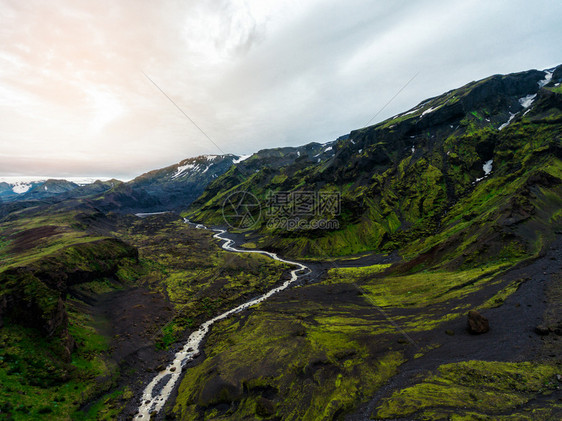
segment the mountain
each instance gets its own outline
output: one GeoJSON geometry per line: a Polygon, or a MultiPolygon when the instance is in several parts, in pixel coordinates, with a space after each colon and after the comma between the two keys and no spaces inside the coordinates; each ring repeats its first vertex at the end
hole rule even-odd
{"type": "Polygon", "coordinates": [[[0,198],[5,202],[20,200],[31,200],[51,197],[63,193],[71,191],[80,186],[72,181],[49,179],[44,181],[16,182],[9,183],[5,182],[0,182],[0,198]]]}
{"type": "Polygon", "coordinates": [[[373,126],[361,128],[328,143],[260,150],[248,158],[225,155],[191,158],[124,183],[114,180],[79,186],[53,180],[30,186],[0,185],[5,197],[15,194],[14,187],[29,199],[11,201],[0,208],[0,419],[133,419],[141,404],[159,402],[170,378],[181,375],[160,412],[150,406],[148,419],[280,420],[455,419],[560,419],[560,354],[562,277],[562,65],[553,69],[492,76],[427,100],[412,109],[373,126]],[[232,225],[224,236],[249,253],[224,250],[214,231],[186,224],[182,217],[223,227],[240,217],[249,225],[232,225]],[[180,349],[195,356],[188,364],[168,365],[180,349]],[[286,257],[293,255],[311,270],[297,273],[286,257]],[[140,218],[130,213],[183,209],[140,218]],[[153,378],[156,382],[151,400],[142,392],[153,378]],[[275,250],[282,259],[277,261],[255,249],[275,250]],[[297,279],[286,289],[279,288],[290,278],[290,270],[297,279]],[[240,305],[264,298],[259,304],[240,310],[240,305]],[[190,338],[204,338],[199,349],[190,338]]]}
{"type": "MultiPolygon", "coordinates": [[[[186,212],[193,220],[208,223],[223,224],[222,207],[226,197],[236,191],[247,191],[255,195],[265,207],[272,192],[326,191],[341,194],[341,212],[336,229],[309,228],[294,230],[272,227],[264,213],[253,233],[261,237],[260,246],[298,256],[344,255],[371,250],[385,252],[400,249],[409,255],[424,253],[444,255],[458,264],[484,259],[486,252],[498,255],[514,250],[530,253],[551,228],[551,223],[560,224],[559,210],[562,203],[560,191],[562,97],[561,92],[562,66],[543,71],[534,70],[513,74],[492,76],[424,101],[412,109],[373,126],[355,130],[328,147],[330,153],[317,156],[304,155],[293,162],[279,161],[273,169],[266,159],[272,152],[263,151],[214,180],[186,212]]],[[[312,217],[299,215],[300,220],[310,221],[312,217]]]]}
{"type": "Polygon", "coordinates": [[[241,158],[235,155],[205,155],[186,159],[176,164],[161,169],[148,172],[126,183],[120,184],[109,190],[94,200],[95,206],[104,211],[127,212],[151,212],[177,210],[186,207],[201,194],[206,186],[221,175],[228,171],[233,164],[239,162],[241,158]]]}
{"type": "MultiPolygon", "coordinates": [[[[227,200],[235,192],[251,193],[261,204],[260,218],[250,213],[255,225],[238,230],[236,238],[250,248],[266,249],[304,260],[322,274],[266,302],[244,317],[228,319],[213,327],[201,362],[188,369],[166,414],[181,419],[298,419],[309,420],[428,419],[560,419],[558,371],[560,366],[559,337],[562,333],[560,316],[562,225],[562,65],[552,69],[491,76],[427,100],[412,109],[373,126],[356,130],[331,145],[330,155],[303,156],[270,169],[271,163],[260,157],[241,163],[213,182],[185,213],[192,221],[225,226],[229,221],[223,209],[243,215],[256,203],[227,200]],[[341,197],[339,207],[325,207],[318,195],[341,197]]],[[[248,200],[249,194],[239,194],[238,200],[248,200]]]]}
{"type": "Polygon", "coordinates": [[[5,203],[2,207],[4,213],[27,207],[36,205],[38,201],[49,203],[61,202],[71,199],[89,199],[102,211],[125,212],[152,212],[184,209],[201,194],[205,186],[224,173],[235,163],[239,163],[244,158],[233,155],[204,155],[199,157],[189,158],[170,166],[143,174],[128,182],[123,182],[115,179],[84,184],[78,184],[72,181],[51,179],[42,181],[0,183],[0,204],[5,203]]]}
{"type": "Polygon", "coordinates": [[[196,207],[210,200],[215,201],[219,198],[224,198],[225,193],[240,189],[241,185],[249,184],[258,176],[265,173],[270,175],[272,179],[279,173],[283,174],[284,168],[289,168],[295,172],[306,167],[312,162],[321,162],[333,156],[333,141],[325,144],[313,143],[298,147],[286,147],[261,150],[253,154],[241,162],[237,162],[223,175],[212,180],[196,199],[193,206],[196,207]]]}
{"type": "Polygon", "coordinates": [[[17,202],[40,200],[47,200],[55,198],[60,199],[67,199],[71,197],[83,197],[101,193],[122,182],[114,179],[103,181],[98,180],[50,179],[45,180],[21,181],[0,182],[0,198],[4,203],[17,202]]]}

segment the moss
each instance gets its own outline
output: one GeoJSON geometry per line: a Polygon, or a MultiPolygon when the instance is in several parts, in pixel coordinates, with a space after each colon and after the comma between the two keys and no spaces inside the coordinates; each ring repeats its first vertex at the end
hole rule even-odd
{"type": "Polygon", "coordinates": [[[562,87],[560,84],[559,86],[549,87],[545,88],[552,92],[559,93],[557,94],[562,94],[562,87]]]}
{"type": "Polygon", "coordinates": [[[78,320],[72,316],[71,331],[80,345],[72,357],[72,364],[67,364],[57,358],[53,358],[53,354],[57,354],[60,344],[57,338],[45,338],[39,331],[14,324],[5,325],[0,331],[0,381],[3,385],[0,389],[0,405],[9,405],[13,410],[13,419],[22,420],[38,417],[42,419],[70,419],[79,406],[96,394],[101,384],[94,380],[108,376],[116,369],[107,365],[103,359],[103,353],[108,349],[106,340],[85,324],[87,319],[78,320]],[[50,408],[49,412],[44,408],[50,408]]]}
{"type": "MultiPolygon", "coordinates": [[[[385,399],[376,410],[376,417],[383,419],[408,416],[417,413],[425,419],[442,419],[434,416],[439,413],[448,415],[462,413],[472,410],[482,414],[492,415],[504,413],[528,402],[538,396],[547,394],[556,388],[555,376],[558,368],[552,365],[526,362],[522,363],[488,362],[480,361],[468,361],[440,366],[435,374],[430,375],[417,384],[396,392],[389,398],[385,399]],[[436,408],[448,408],[445,412],[434,409],[436,408]]],[[[465,419],[458,415],[458,419],[465,419]]]]}
{"type": "Polygon", "coordinates": [[[499,291],[492,297],[482,304],[479,308],[484,309],[489,308],[493,308],[501,306],[508,297],[518,290],[520,286],[524,281],[524,279],[519,279],[510,283],[499,291]]]}
{"type": "MultiPolygon", "coordinates": [[[[393,374],[404,359],[400,352],[394,351],[375,357],[364,343],[363,335],[373,332],[372,325],[367,320],[357,319],[341,314],[331,314],[324,310],[324,315],[305,322],[298,314],[271,312],[261,307],[245,318],[243,324],[238,320],[225,320],[214,326],[206,345],[207,359],[197,366],[188,369],[180,386],[174,410],[180,418],[192,418],[200,414],[203,418],[228,419],[255,418],[261,402],[265,397],[277,416],[287,419],[315,420],[325,418],[330,419],[353,408],[360,401],[367,398],[380,385],[393,374]],[[230,405],[231,410],[225,413],[218,413],[214,405],[219,398],[230,405]],[[222,396],[221,387],[231,391],[228,396],[222,396]]],[[[305,313],[310,314],[309,309],[301,309],[305,313]]]]}
{"type": "Polygon", "coordinates": [[[425,271],[409,275],[388,275],[382,279],[372,276],[377,273],[369,268],[344,269],[330,270],[329,277],[325,282],[340,282],[341,277],[357,282],[368,294],[370,299],[379,306],[384,307],[390,306],[397,307],[423,307],[446,300],[457,299],[477,290],[488,282],[502,270],[507,269],[510,265],[500,264],[493,264],[484,267],[460,271],[425,271]],[[344,276],[339,275],[341,272],[344,276]]]}
{"type": "Polygon", "coordinates": [[[328,278],[323,282],[330,283],[353,282],[366,278],[371,275],[382,272],[392,266],[392,264],[378,264],[374,265],[360,267],[340,268],[328,269],[328,278]]]}

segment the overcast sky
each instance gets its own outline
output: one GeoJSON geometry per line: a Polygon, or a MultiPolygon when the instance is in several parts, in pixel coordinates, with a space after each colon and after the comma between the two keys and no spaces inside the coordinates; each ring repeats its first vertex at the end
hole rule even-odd
{"type": "Polygon", "coordinates": [[[561,63],[562,1],[501,1],[233,0],[48,0],[0,0],[0,175],[113,176],[124,179],[201,154],[233,153],[245,154],[269,147],[299,145],[313,141],[327,142],[364,125],[415,75],[410,84],[373,120],[373,124],[412,107],[423,99],[493,74],[551,67],[561,63]],[[219,146],[215,146],[145,77],[144,72],[219,146]]]}

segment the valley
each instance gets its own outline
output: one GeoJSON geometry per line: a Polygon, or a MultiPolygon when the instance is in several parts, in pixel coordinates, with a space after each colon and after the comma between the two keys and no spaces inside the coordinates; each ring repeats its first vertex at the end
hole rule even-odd
{"type": "Polygon", "coordinates": [[[0,419],[105,420],[151,419],[206,420],[553,420],[562,417],[562,159],[562,66],[549,69],[491,76],[426,100],[412,109],[373,126],[358,129],[331,142],[261,150],[246,158],[230,155],[202,156],[142,175],[129,182],[108,181],[88,186],[61,185],[59,193],[22,196],[7,188],[0,211],[0,419]],[[246,218],[256,204],[242,201],[250,195],[260,206],[248,225],[236,225],[224,215],[246,218]],[[306,223],[293,230],[272,222],[283,219],[306,223]],[[242,192],[230,214],[224,210],[230,198],[242,192]],[[317,221],[337,221],[337,225],[320,225],[317,221]]]}

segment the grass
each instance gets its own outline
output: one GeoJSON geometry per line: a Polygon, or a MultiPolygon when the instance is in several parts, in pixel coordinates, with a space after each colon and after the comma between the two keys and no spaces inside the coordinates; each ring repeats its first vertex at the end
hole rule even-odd
{"type": "Polygon", "coordinates": [[[345,268],[336,268],[328,270],[328,277],[325,283],[357,282],[371,275],[382,272],[393,265],[390,264],[377,264],[375,265],[365,266],[361,267],[345,268]]]}
{"type": "Polygon", "coordinates": [[[100,387],[108,387],[108,381],[102,383],[93,380],[114,377],[116,367],[108,366],[103,354],[107,351],[107,341],[92,328],[84,314],[72,313],[70,329],[75,339],[80,345],[72,357],[70,365],[52,356],[58,353],[57,349],[60,345],[57,338],[47,339],[35,329],[27,328],[11,323],[0,329],[0,382],[3,386],[0,390],[0,407],[6,413],[11,413],[14,420],[43,419],[61,420],[66,419],[74,419],[74,414],[80,406],[97,393],[100,387]]]}
{"type": "Polygon", "coordinates": [[[388,275],[380,278],[375,275],[391,266],[389,265],[377,265],[359,268],[341,268],[328,270],[328,278],[323,282],[329,284],[336,283],[357,282],[368,295],[370,300],[380,307],[415,307],[419,308],[448,300],[461,298],[472,292],[476,291],[486,284],[499,273],[512,265],[502,263],[496,263],[488,266],[460,271],[447,271],[443,270],[429,271],[423,271],[408,275],[388,275]]]}
{"type": "Polygon", "coordinates": [[[356,402],[371,393],[391,375],[404,360],[400,352],[394,350],[375,358],[369,346],[364,345],[363,337],[368,327],[364,321],[342,316],[315,317],[314,321],[304,322],[298,315],[284,314],[264,309],[260,306],[242,325],[239,320],[225,320],[216,325],[209,336],[206,347],[207,359],[200,364],[188,370],[179,388],[179,394],[174,410],[181,418],[190,419],[203,410],[204,418],[227,419],[255,418],[260,403],[264,398],[271,407],[274,414],[284,419],[300,419],[304,420],[329,419],[352,408],[356,402]],[[232,409],[225,412],[217,411],[216,405],[227,402],[232,409]],[[351,326],[359,323],[364,327],[353,330],[351,326]],[[340,326],[348,328],[340,329],[333,323],[339,320],[340,326]],[[224,385],[215,388],[211,384],[224,385]]]}
{"type": "MultiPolygon", "coordinates": [[[[413,386],[397,391],[377,408],[374,415],[380,419],[391,419],[399,417],[410,417],[416,414],[416,419],[436,420],[441,419],[518,419],[518,408],[541,395],[548,395],[557,388],[556,374],[559,368],[553,365],[527,362],[519,363],[475,361],[467,361],[459,363],[448,364],[440,366],[435,374],[429,375],[413,386]],[[507,411],[516,413],[502,417],[507,411]]],[[[553,415],[556,407],[560,408],[560,404],[552,404],[541,409],[553,415]]]]}

